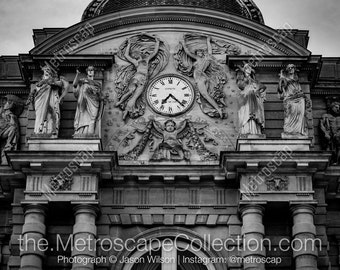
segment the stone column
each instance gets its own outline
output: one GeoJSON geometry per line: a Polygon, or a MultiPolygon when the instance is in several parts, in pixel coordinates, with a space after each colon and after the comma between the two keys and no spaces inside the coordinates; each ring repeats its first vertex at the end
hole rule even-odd
{"type": "MultiPolygon", "coordinates": [[[[96,238],[97,230],[95,222],[97,215],[98,209],[96,206],[88,204],[80,204],[74,207],[75,219],[75,224],[73,230],[74,244],[72,254],[73,257],[80,257],[88,260],[96,256],[96,247],[95,242],[96,238]]],[[[79,263],[75,262],[72,267],[73,270],[90,270],[94,269],[94,264],[90,263],[85,265],[83,263],[79,263]]]]}
{"type": "Polygon", "coordinates": [[[244,246],[243,247],[244,269],[251,270],[265,270],[265,264],[259,263],[255,261],[265,257],[266,254],[265,249],[263,246],[263,239],[265,232],[264,226],[262,220],[264,211],[264,207],[258,204],[247,204],[239,208],[242,216],[242,224],[243,222],[242,230],[243,242],[244,246]]]}
{"type": "Polygon", "coordinates": [[[22,232],[22,237],[20,243],[20,250],[21,264],[20,269],[35,270],[42,270],[43,268],[44,251],[47,249],[47,241],[44,237],[46,233],[45,218],[47,208],[40,204],[29,204],[24,206],[24,215],[25,219],[22,232]]]}
{"type": "Polygon", "coordinates": [[[291,206],[291,211],[293,219],[293,227],[292,231],[293,237],[293,246],[295,250],[293,250],[293,256],[295,260],[295,270],[317,270],[317,248],[314,241],[316,235],[316,231],[314,223],[314,213],[315,209],[312,205],[308,204],[298,204],[291,206]]]}

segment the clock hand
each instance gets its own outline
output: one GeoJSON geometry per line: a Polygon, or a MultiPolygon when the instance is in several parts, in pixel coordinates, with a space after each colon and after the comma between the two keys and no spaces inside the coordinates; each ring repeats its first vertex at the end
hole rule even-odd
{"type": "Polygon", "coordinates": [[[163,99],[161,103],[164,104],[166,103],[168,99],[173,95],[169,94],[167,98],[163,99]]]}
{"type": "Polygon", "coordinates": [[[168,95],[170,96],[183,107],[184,107],[186,106],[175,97],[171,94],[168,95]]]}

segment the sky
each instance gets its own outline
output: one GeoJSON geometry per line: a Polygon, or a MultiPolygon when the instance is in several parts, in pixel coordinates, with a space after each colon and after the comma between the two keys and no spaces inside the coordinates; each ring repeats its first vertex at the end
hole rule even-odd
{"type": "MultiPolygon", "coordinates": [[[[0,55],[16,55],[19,53],[26,53],[33,48],[32,29],[38,29],[50,27],[68,27],[80,21],[83,11],[92,0],[0,0],[0,55]]],[[[294,29],[310,30],[310,41],[308,49],[315,55],[319,54],[329,57],[340,57],[340,0],[254,0],[262,12],[266,25],[275,28],[281,28],[285,23],[289,23],[294,29]]]]}

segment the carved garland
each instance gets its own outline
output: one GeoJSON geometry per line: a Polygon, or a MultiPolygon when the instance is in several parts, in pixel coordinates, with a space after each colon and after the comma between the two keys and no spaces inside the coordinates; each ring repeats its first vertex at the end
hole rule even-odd
{"type": "Polygon", "coordinates": [[[53,191],[66,191],[71,190],[71,187],[73,183],[73,177],[71,176],[69,176],[63,173],[61,173],[56,176],[52,176],[50,180],[50,185],[53,191]]]}

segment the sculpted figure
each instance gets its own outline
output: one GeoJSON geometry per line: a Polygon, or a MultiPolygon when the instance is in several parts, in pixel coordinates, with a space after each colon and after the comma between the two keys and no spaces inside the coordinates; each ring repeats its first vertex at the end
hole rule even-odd
{"type": "Polygon", "coordinates": [[[6,97],[7,101],[1,109],[0,114],[0,125],[1,159],[1,164],[4,165],[8,163],[5,157],[5,151],[17,150],[19,138],[20,138],[19,129],[20,131],[18,120],[18,118],[22,112],[23,108],[23,101],[16,96],[12,95],[7,95],[6,97]]]}
{"type": "Polygon", "coordinates": [[[213,56],[213,53],[211,37],[193,34],[186,34],[180,44],[174,57],[177,63],[177,69],[183,74],[194,78],[200,95],[199,99],[199,103],[203,112],[211,117],[215,117],[224,118],[225,116],[222,108],[226,106],[225,101],[225,95],[223,92],[223,87],[226,82],[226,75],[224,69],[216,60],[213,56]]]}
{"type": "Polygon", "coordinates": [[[162,142],[157,146],[151,160],[157,161],[164,160],[170,160],[174,161],[178,160],[184,160],[182,159],[189,160],[190,158],[190,152],[184,149],[182,141],[180,139],[180,135],[182,131],[186,128],[187,121],[185,120],[180,123],[178,127],[173,120],[169,119],[164,124],[163,128],[158,122],[154,121],[154,127],[159,133],[162,138],[162,142]]]}
{"type": "Polygon", "coordinates": [[[74,137],[90,136],[94,136],[95,132],[96,124],[101,112],[101,108],[103,107],[102,96],[102,86],[100,82],[94,80],[94,72],[95,70],[93,66],[90,66],[86,69],[87,73],[87,78],[83,79],[79,79],[80,72],[81,71],[77,70],[77,74],[74,80],[73,85],[73,90],[74,94],[77,99],[77,106],[74,123],[74,128],[75,130],[74,137]]]}
{"type": "Polygon", "coordinates": [[[332,160],[334,164],[339,164],[340,160],[340,100],[336,99],[332,101],[328,101],[328,113],[323,115],[320,121],[321,139],[322,139],[321,143],[324,149],[327,150],[332,151],[332,160]]]}
{"type": "Polygon", "coordinates": [[[284,112],[284,131],[282,134],[282,138],[308,138],[308,133],[306,115],[306,109],[311,106],[309,101],[306,97],[302,90],[301,86],[298,79],[296,66],[290,63],[285,70],[281,70],[279,84],[278,89],[279,97],[283,100],[284,112]]]}
{"type": "Polygon", "coordinates": [[[218,160],[218,155],[207,149],[205,143],[212,142],[208,138],[209,128],[207,122],[193,122],[187,119],[177,123],[173,120],[169,119],[162,124],[156,120],[151,116],[149,121],[147,122],[143,119],[138,119],[132,123],[134,130],[129,133],[122,142],[124,148],[130,145],[131,141],[135,140],[137,132],[141,135],[136,144],[132,149],[125,154],[120,155],[118,159],[125,160],[137,160],[143,153],[146,147],[149,146],[151,154],[150,161],[189,161],[192,156],[191,151],[195,150],[202,161],[214,161],[218,160]],[[204,140],[199,137],[204,135],[204,140]],[[157,142],[155,147],[154,148],[155,142],[157,142]]]}
{"type": "Polygon", "coordinates": [[[37,83],[35,88],[30,94],[28,99],[28,103],[31,103],[36,114],[34,132],[37,135],[41,135],[50,137],[57,138],[58,136],[60,121],[60,103],[65,95],[67,94],[67,89],[69,84],[62,78],[59,79],[49,65],[42,68],[43,72],[44,72],[42,80],[37,83]]]}
{"type": "Polygon", "coordinates": [[[141,34],[127,39],[119,48],[118,56],[122,59],[130,62],[130,65],[121,68],[118,73],[116,84],[118,91],[118,101],[115,105],[124,111],[123,115],[123,119],[125,119],[129,116],[131,118],[136,118],[144,114],[145,108],[145,103],[141,96],[149,80],[166,67],[169,57],[169,52],[164,43],[157,37],[146,34],[141,34]]]}
{"type": "Polygon", "coordinates": [[[244,67],[239,69],[237,73],[237,78],[236,82],[241,91],[239,95],[239,109],[238,113],[239,121],[239,130],[240,136],[255,135],[259,135],[263,134],[264,129],[265,125],[264,106],[263,104],[265,100],[266,92],[266,86],[258,82],[255,77],[255,71],[249,64],[245,64],[244,67]]]}

